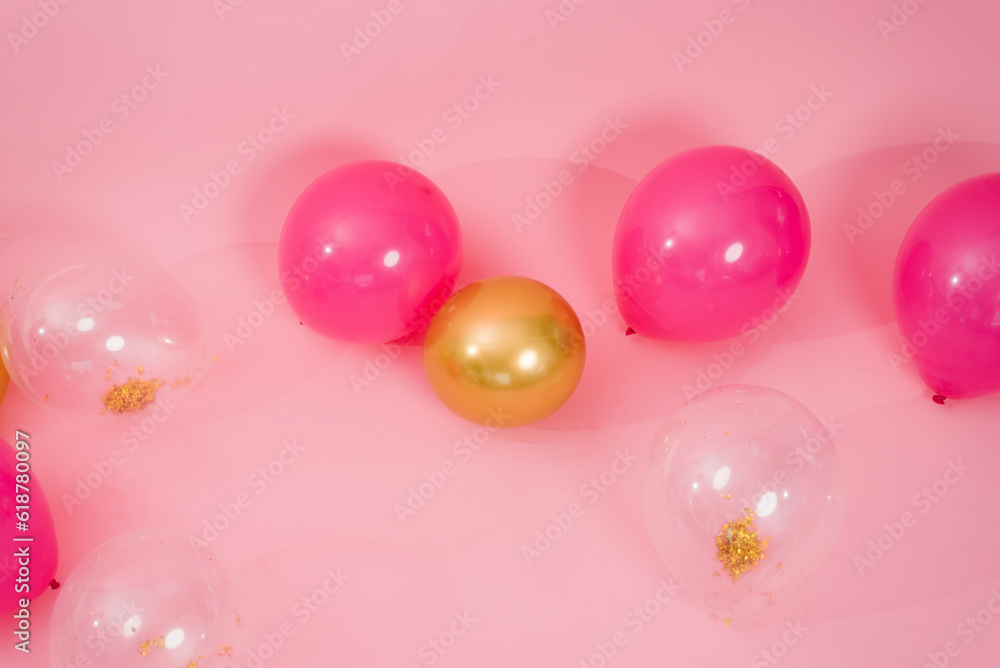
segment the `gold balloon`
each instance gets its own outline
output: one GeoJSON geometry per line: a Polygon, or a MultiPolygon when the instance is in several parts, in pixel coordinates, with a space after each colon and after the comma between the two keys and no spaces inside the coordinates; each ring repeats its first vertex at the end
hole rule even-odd
{"type": "Polygon", "coordinates": [[[429,383],[439,397],[452,411],[471,421],[489,426],[514,427],[535,422],[555,412],[573,393],[582,375],[585,359],[585,341],[580,321],[571,307],[558,293],[540,282],[523,277],[501,276],[473,283],[454,294],[432,319],[423,343],[423,365],[429,383]]]}
{"type": "Polygon", "coordinates": [[[0,402],[2,402],[6,394],[9,385],[10,377],[2,361],[0,361],[0,402]]]}

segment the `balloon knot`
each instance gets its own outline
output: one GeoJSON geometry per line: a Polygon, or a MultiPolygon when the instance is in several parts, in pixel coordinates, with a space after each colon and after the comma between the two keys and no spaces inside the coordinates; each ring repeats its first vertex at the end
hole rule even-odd
{"type": "Polygon", "coordinates": [[[634,328],[628,327],[625,333],[626,337],[627,336],[635,335],[637,332],[633,329],[634,328]]]}
{"type": "Polygon", "coordinates": [[[932,398],[934,402],[938,404],[943,405],[945,404],[946,397],[940,394],[935,394],[932,398]]]}

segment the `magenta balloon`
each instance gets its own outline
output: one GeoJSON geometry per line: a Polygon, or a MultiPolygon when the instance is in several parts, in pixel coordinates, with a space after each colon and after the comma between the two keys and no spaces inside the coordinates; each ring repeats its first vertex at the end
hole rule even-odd
{"type": "Polygon", "coordinates": [[[20,599],[33,599],[46,591],[55,575],[58,559],[58,548],[52,515],[43,491],[30,467],[31,457],[31,439],[21,440],[18,450],[0,438],[0,535],[4,548],[0,556],[0,614],[18,609],[20,599]],[[20,531],[17,527],[27,511],[27,531],[20,531]],[[26,566],[29,572],[25,583],[19,573],[22,566],[26,566]],[[30,542],[13,540],[27,537],[33,538],[30,542]],[[23,464],[18,472],[18,462],[23,464]],[[28,556],[22,556],[26,549],[28,556]]]}
{"type": "Polygon", "coordinates": [[[329,337],[346,341],[374,343],[396,340],[424,327],[450,294],[461,265],[461,235],[455,211],[442,191],[428,178],[402,165],[377,160],[346,164],[319,177],[296,200],[284,224],[279,243],[279,265],[283,288],[293,309],[303,323],[329,337]]]}
{"type": "Polygon", "coordinates": [[[627,324],[639,334],[659,339],[681,341],[712,341],[735,336],[757,326],[754,322],[773,317],[794,291],[803,275],[810,248],[810,226],[805,204],[795,185],[777,166],[759,154],[735,147],[713,146],[690,150],[672,157],[652,170],[636,187],[622,211],[614,239],[612,264],[617,304],[627,324]]]}
{"type": "Polygon", "coordinates": [[[940,395],[953,398],[970,398],[1000,391],[1000,237],[1000,172],[967,179],[946,190],[930,202],[915,219],[903,240],[896,260],[893,282],[893,298],[898,327],[905,341],[901,355],[912,358],[925,382],[940,395]]]}

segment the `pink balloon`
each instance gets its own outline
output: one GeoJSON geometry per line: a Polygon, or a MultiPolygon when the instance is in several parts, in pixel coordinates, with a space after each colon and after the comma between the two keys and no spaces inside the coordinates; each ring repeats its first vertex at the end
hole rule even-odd
{"type": "Polygon", "coordinates": [[[613,244],[613,276],[618,307],[628,325],[639,334],[659,339],[681,341],[712,341],[736,336],[754,327],[780,309],[794,291],[804,272],[810,246],[810,226],[805,204],[795,185],[776,165],[757,153],[734,147],[712,146],[690,150],[672,157],[653,169],[636,187],[621,213],[613,244]]]}
{"type": "Polygon", "coordinates": [[[1000,391],[1000,237],[1000,172],[964,180],[939,194],[917,216],[903,240],[896,260],[893,282],[894,304],[898,327],[905,341],[901,356],[911,357],[927,385],[943,397],[970,398],[1000,391]]]}
{"type": "Polygon", "coordinates": [[[283,289],[294,310],[303,323],[329,337],[346,341],[374,343],[396,340],[425,327],[450,294],[461,265],[461,235],[456,214],[443,192],[429,179],[407,167],[390,162],[368,161],[345,164],[319,177],[298,197],[287,218],[279,240],[279,266],[283,289]]]}
{"type": "Polygon", "coordinates": [[[42,488],[30,468],[31,442],[30,438],[17,440],[17,449],[0,438],[0,523],[3,548],[0,558],[0,614],[19,609],[19,599],[34,599],[47,590],[55,575],[58,559],[58,546],[51,512],[42,488]],[[19,570],[24,565],[30,570],[26,582],[21,581],[19,570]],[[28,531],[21,531],[18,527],[23,520],[27,526],[28,531]],[[28,537],[32,538],[30,542],[19,540],[28,537]]]}
{"type": "Polygon", "coordinates": [[[674,576],[694,598],[724,617],[771,616],[795,606],[793,594],[827,557],[837,538],[844,515],[845,503],[843,474],[833,441],[837,427],[823,423],[793,398],[772,389],[744,385],[713,388],[684,405],[665,422],[651,448],[645,484],[646,517],[650,533],[659,554],[674,576]],[[767,542],[757,563],[734,578],[720,558],[718,538],[733,523],[753,510],[752,523],[759,542],[767,542]]]}
{"type": "Polygon", "coordinates": [[[50,622],[50,658],[53,666],[131,667],[193,666],[201,668],[224,668],[245,664],[250,637],[249,620],[251,612],[246,588],[238,574],[201,545],[190,544],[184,537],[167,530],[145,529],[117,536],[94,550],[77,565],[59,592],[50,622]]]}

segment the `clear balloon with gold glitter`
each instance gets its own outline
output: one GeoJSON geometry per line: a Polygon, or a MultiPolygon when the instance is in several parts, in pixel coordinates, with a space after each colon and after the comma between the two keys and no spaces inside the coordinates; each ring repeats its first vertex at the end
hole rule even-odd
{"type": "Polygon", "coordinates": [[[567,301],[550,287],[529,278],[514,276],[498,276],[471,284],[454,294],[435,315],[426,334],[423,347],[423,364],[426,376],[435,393],[451,410],[470,421],[498,428],[523,426],[541,420],[554,412],[568,400],[579,383],[585,363],[585,342],[580,321],[567,301]]]}
{"type": "Polygon", "coordinates": [[[248,665],[253,613],[249,592],[239,571],[200,540],[172,530],[149,528],[118,535],[97,547],[78,562],[60,589],[48,623],[51,666],[89,666],[93,668],[232,668],[248,665]]]}
{"type": "Polygon", "coordinates": [[[200,321],[192,298],[183,285],[150,257],[116,244],[93,243],[64,247],[35,261],[9,289],[0,308],[0,353],[13,382],[34,402],[62,416],[100,420],[102,416],[140,416],[171,400],[194,384],[212,363],[202,341],[200,321]]]}
{"type": "Polygon", "coordinates": [[[724,618],[748,617],[795,608],[794,593],[818,569],[835,542],[844,514],[844,482],[833,441],[839,426],[835,420],[819,420],[800,403],[785,394],[763,387],[740,385],[710,389],[679,409],[664,423],[651,449],[645,483],[646,521],[655,546],[669,570],[691,595],[724,618]]]}

